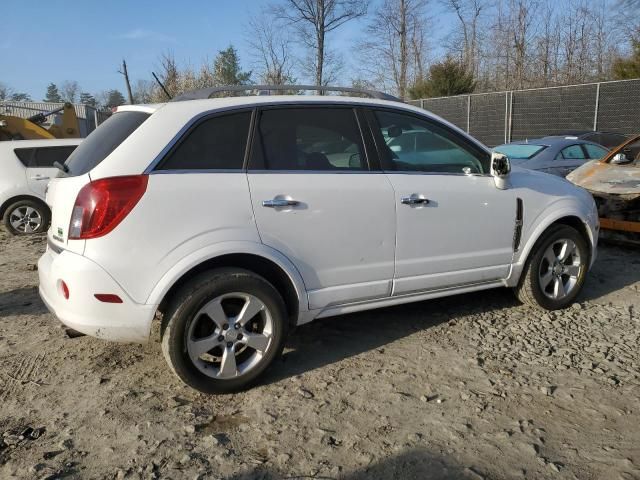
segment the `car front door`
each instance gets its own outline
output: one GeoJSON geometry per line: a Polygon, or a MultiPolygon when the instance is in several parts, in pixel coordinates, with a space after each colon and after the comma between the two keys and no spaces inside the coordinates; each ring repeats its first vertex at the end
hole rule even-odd
{"type": "Polygon", "coordinates": [[[394,270],[395,220],[394,193],[388,180],[382,173],[369,171],[367,151],[359,124],[357,112],[352,108],[313,106],[262,108],[257,119],[248,175],[254,213],[262,242],[281,252],[293,262],[304,280],[311,310],[327,306],[389,296],[394,270]]]}
{"type": "Polygon", "coordinates": [[[516,206],[514,191],[497,189],[493,178],[488,174],[490,155],[459,133],[444,125],[416,114],[391,110],[375,110],[368,115],[383,168],[394,189],[397,227],[395,272],[393,294],[399,295],[422,291],[493,282],[507,277],[512,259],[516,206]],[[408,152],[388,146],[411,144],[400,140],[406,134],[417,137],[412,151],[408,152]]]}

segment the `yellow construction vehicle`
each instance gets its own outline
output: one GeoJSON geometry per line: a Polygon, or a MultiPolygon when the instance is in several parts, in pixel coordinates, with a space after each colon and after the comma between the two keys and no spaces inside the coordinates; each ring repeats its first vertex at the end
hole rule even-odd
{"type": "Polygon", "coordinates": [[[20,140],[66,138],[80,138],[80,133],[79,122],[73,105],[69,103],[65,103],[62,107],[45,113],[39,113],[28,118],[22,118],[14,116],[5,115],[0,113],[0,141],[7,140],[20,140]],[[61,113],[62,121],[61,125],[53,124],[47,129],[42,126],[48,116],[61,113]]]}

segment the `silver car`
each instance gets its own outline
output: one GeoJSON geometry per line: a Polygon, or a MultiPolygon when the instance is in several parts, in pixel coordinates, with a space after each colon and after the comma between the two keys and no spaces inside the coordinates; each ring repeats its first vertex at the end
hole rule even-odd
{"type": "Polygon", "coordinates": [[[563,177],[578,167],[591,160],[603,158],[609,151],[602,146],[592,142],[581,140],[574,136],[559,137],[550,136],[544,138],[514,142],[497,146],[493,150],[507,156],[513,164],[528,169],[541,171],[563,177]]]}

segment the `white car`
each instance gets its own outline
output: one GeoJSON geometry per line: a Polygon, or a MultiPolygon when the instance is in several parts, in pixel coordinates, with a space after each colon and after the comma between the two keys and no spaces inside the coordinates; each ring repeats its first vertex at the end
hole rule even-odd
{"type": "Polygon", "coordinates": [[[162,348],[167,361],[180,380],[202,392],[232,392],[252,383],[282,350],[288,329],[318,318],[497,287],[513,287],[522,301],[549,309],[563,308],[574,301],[596,256],[598,220],[592,196],[559,177],[520,169],[510,170],[508,158],[492,152],[458,128],[421,109],[391,100],[333,96],[245,96],[209,99],[220,89],[206,89],[165,104],[124,106],[90,135],[66,162],[65,174],[51,181],[46,201],[54,208],[47,250],[39,261],[40,294],[51,311],[72,329],[106,340],[147,342],[155,315],[161,318],[162,348]],[[423,162],[402,163],[388,146],[385,138],[423,130],[438,136],[437,155],[422,155],[423,162]],[[455,161],[442,161],[448,147],[455,161]]]}
{"type": "Polygon", "coordinates": [[[45,191],[50,178],[55,177],[59,170],[54,166],[54,162],[64,163],[82,139],[59,139],[4,141],[0,142],[0,217],[9,232],[16,235],[23,234],[38,233],[46,231],[49,225],[50,211],[45,202],[45,191]]]}

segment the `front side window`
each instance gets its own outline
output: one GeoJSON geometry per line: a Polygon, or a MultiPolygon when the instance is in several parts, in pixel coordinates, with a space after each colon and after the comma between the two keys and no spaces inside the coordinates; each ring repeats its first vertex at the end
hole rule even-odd
{"type": "Polygon", "coordinates": [[[248,137],[251,113],[247,111],[217,116],[206,119],[194,127],[182,140],[177,146],[159,165],[155,170],[238,170],[243,168],[246,147],[248,137]]]}
{"type": "Polygon", "coordinates": [[[476,173],[481,174],[488,173],[490,159],[488,154],[470,144],[454,132],[433,122],[420,119],[411,115],[385,111],[376,111],[375,114],[384,144],[381,149],[383,166],[384,170],[399,171],[416,171],[440,173],[476,173]]]}
{"type": "Polygon", "coordinates": [[[592,144],[583,144],[584,147],[587,153],[588,159],[600,159],[604,157],[609,152],[606,149],[592,144]]]}
{"type": "Polygon", "coordinates": [[[258,133],[253,151],[252,169],[345,171],[366,169],[366,163],[361,136],[354,111],[347,108],[289,108],[265,110],[261,113],[258,128],[258,133]]]}

